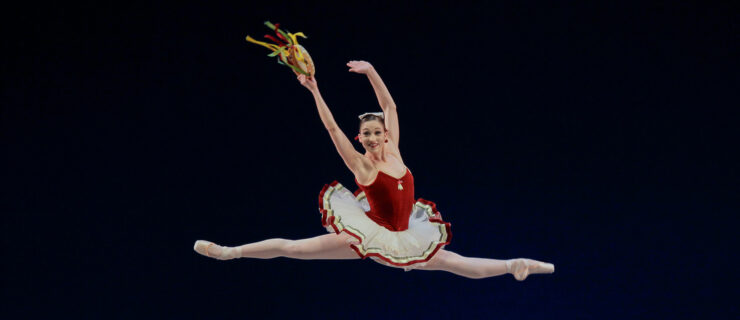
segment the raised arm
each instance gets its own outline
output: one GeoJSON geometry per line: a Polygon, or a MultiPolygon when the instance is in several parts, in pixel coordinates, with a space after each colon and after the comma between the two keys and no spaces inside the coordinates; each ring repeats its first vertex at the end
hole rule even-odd
{"type": "Polygon", "coordinates": [[[379,75],[372,65],[365,61],[351,61],[346,64],[350,67],[350,72],[354,72],[367,75],[375,92],[377,98],[385,117],[385,125],[390,137],[398,146],[399,142],[399,124],[396,106],[387,88],[379,75]]]}
{"type": "Polygon", "coordinates": [[[308,77],[299,74],[298,79],[302,85],[310,90],[315,100],[319,115],[335,146],[338,152],[349,169],[356,174],[358,170],[362,167],[362,154],[356,151],[350,140],[347,137],[340,129],[336,123],[328,107],[322,97],[318,89],[317,83],[315,77],[308,77]]]}

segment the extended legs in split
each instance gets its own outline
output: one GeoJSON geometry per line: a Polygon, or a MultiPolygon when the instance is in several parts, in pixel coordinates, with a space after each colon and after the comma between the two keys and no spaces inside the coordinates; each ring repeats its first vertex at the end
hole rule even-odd
{"type": "MultiPolygon", "coordinates": [[[[196,241],[194,248],[196,252],[209,257],[221,260],[228,260],[238,258],[246,258],[269,259],[281,257],[306,260],[315,259],[328,259],[335,260],[356,259],[360,258],[348,245],[349,235],[343,233],[338,235],[334,234],[328,234],[300,240],[291,240],[275,238],[233,247],[226,247],[202,240],[196,241]]],[[[468,278],[479,279],[507,274],[511,274],[518,280],[525,280],[529,274],[554,273],[554,265],[533,260],[520,258],[519,259],[501,260],[482,258],[466,257],[447,250],[440,250],[427,264],[417,269],[424,270],[437,270],[450,272],[468,278]]]]}

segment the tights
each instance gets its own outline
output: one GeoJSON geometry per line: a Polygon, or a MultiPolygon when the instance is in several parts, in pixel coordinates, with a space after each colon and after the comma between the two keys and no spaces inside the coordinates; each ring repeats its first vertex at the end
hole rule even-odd
{"type": "MultiPolygon", "coordinates": [[[[359,259],[358,255],[348,246],[349,235],[343,234],[329,234],[300,240],[270,239],[234,247],[223,247],[216,245],[210,245],[206,247],[207,255],[221,259],[246,258],[268,259],[282,257],[307,260],[314,259],[359,259]]],[[[464,277],[476,279],[497,276],[509,273],[511,268],[510,260],[500,260],[480,258],[465,257],[453,252],[442,249],[426,265],[417,268],[421,270],[437,270],[450,272],[464,277]]],[[[198,251],[198,243],[196,243],[196,251],[198,251]]]]}

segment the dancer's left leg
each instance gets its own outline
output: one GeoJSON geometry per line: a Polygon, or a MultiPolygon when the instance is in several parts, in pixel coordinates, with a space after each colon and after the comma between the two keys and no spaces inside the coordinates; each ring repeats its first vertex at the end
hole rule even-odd
{"type": "Polygon", "coordinates": [[[438,270],[445,271],[469,278],[476,279],[491,277],[502,275],[509,273],[513,274],[517,280],[524,280],[529,274],[540,273],[554,273],[554,265],[529,259],[521,259],[501,260],[482,258],[465,257],[453,252],[445,250],[440,250],[425,266],[418,268],[422,270],[438,270]]]}
{"type": "Polygon", "coordinates": [[[311,238],[296,240],[290,240],[278,238],[270,239],[234,247],[229,247],[221,246],[211,242],[200,240],[196,241],[194,248],[197,253],[221,260],[227,260],[237,258],[247,258],[270,259],[278,257],[283,257],[308,260],[315,259],[359,259],[359,257],[350,247],[348,241],[352,238],[347,233],[339,234],[327,234],[311,238]]]}

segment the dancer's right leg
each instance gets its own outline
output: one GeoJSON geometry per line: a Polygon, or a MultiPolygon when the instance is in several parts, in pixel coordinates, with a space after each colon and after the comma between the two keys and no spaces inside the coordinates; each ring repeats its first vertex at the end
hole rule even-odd
{"type": "Polygon", "coordinates": [[[554,273],[554,265],[552,264],[524,258],[506,260],[466,257],[453,252],[442,249],[426,264],[420,267],[421,270],[440,270],[449,272],[472,279],[477,279],[503,275],[509,273],[513,275],[519,281],[526,279],[528,275],[539,273],[554,273]]]}
{"type": "Polygon", "coordinates": [[[218,259],[225,260],[243,257],[250,258],[269,259],[279,257],[285,257],[299,259],[357,259],[360,257],[348,246],[348,240],[352,237],[342,232],[341,234],[328,234],[311,238],[296,240],[291,240],[275,238],[247,244],[235,247],[225,247],[217,245],[207,241],[200,240],[195,243],[195,251],[201,254],[218,259]]]}

